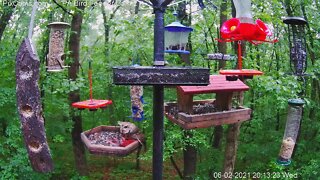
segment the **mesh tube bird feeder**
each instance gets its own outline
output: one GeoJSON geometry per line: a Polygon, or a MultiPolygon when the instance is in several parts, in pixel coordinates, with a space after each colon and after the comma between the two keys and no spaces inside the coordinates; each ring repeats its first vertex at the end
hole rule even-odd
{"type": "Polygon", "coordinates": [[[302,76],[305,74],[307,67],[307,54],[306,47],[305,30],[305,26],[308,24],[306,20],[300,17],[288,17],[283,20],[284,23],[288,25],[288,34],[290,53],[290,66],[294,74],[298,76],[302,76]]]}
{"type": "Polygon", "coordinates": [[[67,23],[61,22],[53,22],[48,25],[48,26],[51,30],[50,31],[49,50],[49,52],[47,56],[47,71],[50,72],[57,72],[61,71],[66,67],[68,67],[64,65],[65,55],[64,50],[65,30],[65,29],[70,27],[71,26],[67,23]]]}
{"type": "Polygon", "coordinates": [[[290,161],[295,145],[299,130],[300,126],[300,122],[302,118],[303,107],[304,101],[301,99],[290,99],[288,102],[289,107],[288,112],[287,118],[286,127],[281,147],[279,154],[278,160],[278,164],[284,165],[288,165],[292,162],[290,161]]]}

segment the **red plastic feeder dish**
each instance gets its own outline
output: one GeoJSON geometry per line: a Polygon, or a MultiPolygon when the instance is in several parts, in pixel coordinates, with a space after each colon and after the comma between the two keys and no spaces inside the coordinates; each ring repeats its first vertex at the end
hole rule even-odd
{"type": "Polygon", "coordinates": [[[72,103],[72,106],[75,108],[77,108],[81,110],[83,109],[96,110],[100,108],[104,108],[109,105],[113,103],[112,102],[111,100],[102,100],[90,99],[92,100],[88,100],[79,102],[72,103]]]}
{"type": "Polygon", "coordinates": [[[262,72],[257,70],[247,69],[243,69],[239,70],[221,70],[218,72],[222,75],[233,75],[244,76],[248,76],[261,75],[264,73],[262,72]]]}

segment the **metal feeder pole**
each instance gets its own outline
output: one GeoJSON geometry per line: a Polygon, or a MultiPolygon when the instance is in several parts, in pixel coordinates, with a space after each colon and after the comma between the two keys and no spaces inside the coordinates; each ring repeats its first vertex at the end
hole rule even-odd
{"type": "MultiPolygon", "coordinates": [[[[154,85],[153,89],[153,180],[162,180],[163,162],[163,145],[164,123],[164,85],[154,85]]],[[[159,9],[155,9],[154,32],[154,66],[164,66],[164,10],[159,9]]],[[[159,0],[158,2],[160,5],[162,0],[159,0]]]]}

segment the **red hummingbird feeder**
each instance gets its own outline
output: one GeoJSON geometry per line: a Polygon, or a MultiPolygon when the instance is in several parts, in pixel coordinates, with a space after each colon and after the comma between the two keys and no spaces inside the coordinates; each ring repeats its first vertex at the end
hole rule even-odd
{"type": "Polygon", "coordinates": [[[268,27],[263,21],[259,19],[254,22],[251,11],[251,0],[233,0],[236,10],[236,18],[232,18],[227,21],[222,25],[220,30],[221,38],[223,38],[218,41],[229,42],[238,41],[238,70],[220,70],[219,74],[233,76],[251,77],[255,75],[262,75],[263,72],[256,70],[246,69],[242,69],[242,54],[241,41],[248,41],[253,44],[256,45],[260,44],[264,42],[274,43],[278,41],[277,39],[271,40],[267,40],[267,37],[272,35],[271,31],[268,27]]]}
{"type": "Polygon", "coordinates": [[[90,92],[89,90],[90,99],[88,100],[83,101],[79,102],[72,103],[72,105],[74,108],[78,108],[79,110],[88,109],[91,111],[94,111],[100,108],[104,108],[113,103],[112,102],[111,100],[103,100],[93,99],[92,86],[92,67],[90,59],[89,61],[89,69],[88,74],[89,84],[90,92]]]}

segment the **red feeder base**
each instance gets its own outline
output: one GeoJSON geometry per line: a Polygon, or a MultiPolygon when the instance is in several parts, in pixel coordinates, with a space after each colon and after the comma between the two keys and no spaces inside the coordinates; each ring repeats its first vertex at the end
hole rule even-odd
{"type": "Polygon", "coordinates": [[[85,101],[72,103],[72,105],[74,108],[83,109],[95,110],[99,108],[104,108],[109,105],[113,103],[112,102],[111,100],[102,100],[90,99],[92,100],[87,100],[85,101]]]}
{"type": "Polygon", "coordinates": [[[247,69],[244,69],[240,70],[221,70],[218,72],[222,75],[234,75],[243,76],[247,76],[262,75],[263,73],[263,72],[256,70],[247,69]]]}

